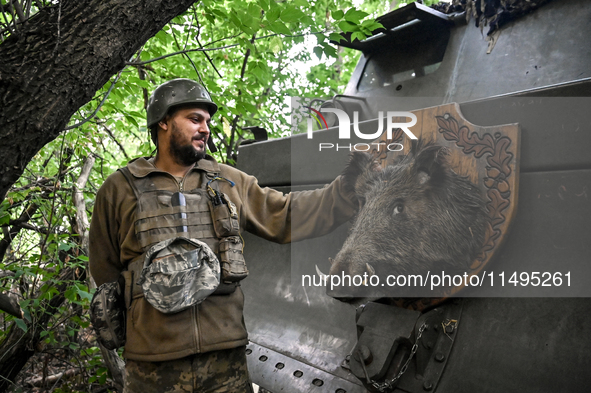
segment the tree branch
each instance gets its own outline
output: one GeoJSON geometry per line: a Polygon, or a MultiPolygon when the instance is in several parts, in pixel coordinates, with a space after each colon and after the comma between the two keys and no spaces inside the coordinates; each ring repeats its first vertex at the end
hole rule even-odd
{"type": "MultiPolygon", "coordinates": [[[[200,48],[188,49],[180,51],[174,52],[151,59],[141,62],[125,62],[124,65],[130,65],[134,66],[143,65],[164,59],[173,56],[193,52],[204,52],[213,51],[231,48],[241,45],[237,43],[219,47],[211,48],[205,48],[207,47],[200,48]]],[[[311,35],[322,34],[326,33],[326,30],[321,32],[315,32],[305,33],[293,35],[285,35],[277,33],[264,36],[254,39],[257,40],[283,35],[285,37],[298,37],[311,35]]]]}
{"type": "Polygon", "coordinates": [[[39,387],[43,386],[47,383],[53,383],[58,381],[62,379],[62,378],[66,378],[74,376],[80,373],[82,371],[78,368],[73,368],[75,369],[70,369],[56,374],[45,377],[43,376],[30,378],[25,380],[24,383],[27,385],[35,387],[39,387]]]}
{"type": "Polygon", "coordinates": [[[49,230],[45,229],[39,228],[31,224],[26,222],[22,222],[18,220],[10,220],[8,224],[12,226],[34,231],[43,234],[47,234],[49,230]]]}
{"type": "Polygon", "coordinates": [[[79,127],[94,118],[102,106],[106,101],[125,68],[119,71],[119,72],[106,93],[102,100],[97,107],[93,113],[82,121],[71,126],[64,128],[65,131],[79,127]]]}
{"type": "Polygon", "coordinates": [[[100,125],[106,130],[108,134],[111,138],[118,146],[128,161],[130,160],[130,158],[126,152],[126,151],[120,142],[117,140],[112,132],[106,125],[102,124],[100,125]]]}
{"type": "MultiPolygon", "coordinates": [[[[196,11],[194,6],[192,10],[193,10],[194,18],[195,18],[198,32],[195,38],[200,48],[204,48],[199,39],[199,38],[201,31],[201,27],[199,23],[199,21],[196,15],[196,11]]],[[[221,74],[215,65],[210,57],[207,53],[208,52],[203,52],[209,62],[220,78],[223,78],[221,74]]]]}
{"type": "Polygon", "coordinates": [[[18,17],[21,22],[24,22],[26,19],[21,5],[18,0],[14,0],[14,2],[10,2],[14,5],[14,8],[18,17]]]}
{"type": "MultiPolygon", "coordinates": [[[[0,243],[0,261],[3,260],[8,248],[12,241],[21,230],[22,226],[13,226],[8,232],[7,236],[4,236],[0,243]]],[[[27,222],[38,209],[38,205],[31,203],[21,214],[17,220],[20,224],[27,222]]]]}
{"type": "Polygon", "coordinates": [[[20,319],[23,319],[24,314],[19,304],[17,299],[9,295],[4,294],[0,292],[0,310],[1,310],[7,313],[20,319]]]}
{"type": "MultiPolygon", "coordinates": [[[[237,123],[241,115],[236,115],[234,118],[231,126],[230,139],[226,152],[226,157],[228,158],[232,157],[234,148],[234,138],[236,131],[237,123]]],[[[247,64],[251,51],[249,47],[245,54],[242,67],[241,69],[240,78],[242,81],[244,78],[247,64]]],[[[256,35],[255,37],[254,33],[250,41],[253,45],[256,39],[256,35]]],[[[238,94],[239,97],[242,93],[242,90],[240,88],[238,94]]]]}
{"type": "Polygon", "coordinates": [[[86,205],[83,193],[83,191],[95,162],[95,156],[89,155],[85,161],[80,174],[75,184],[73,198],[73,202],[76,208],[76,215],[77,231],[80,237],[80,244],[83,252],[87,253],[88,247],[88,234],[89,222],[86,210],[86,205]]]}

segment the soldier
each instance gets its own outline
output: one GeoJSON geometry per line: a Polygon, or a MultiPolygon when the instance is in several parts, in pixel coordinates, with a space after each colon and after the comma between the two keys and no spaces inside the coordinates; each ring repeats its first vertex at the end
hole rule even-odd
{"type": "Polygon", "coordinates": [[[339,177],[324,189],[286,194],[259,186],[256,179],[232,167],[218,163],[205,151],[210,137],[209,123],[218,108],[203,87],[190,79],[175,79],[157,87],[150,98],[147,110],[147,123],[157,150],[156,157],[136,159],[107,178],[97,194],[90,231],[90,271],[98,285],[119,280],[121,275],[125,278],[126,340],[123,355],[126,359],[125,392],[252,392],[246,364],[245,346],[248,342],[243,316],[243,295],[239,283],[248,273],[242,254],[241,230],[245,230],[269,240],[282,243],[323,235],[349,219],[354,213],[357,202],[344,191],[344,179],[339,177]],[[295,204],[302,213],[292,218],[289,213],[295,204]],[[172,277],[165,275],[177,268],[172,277]]]}

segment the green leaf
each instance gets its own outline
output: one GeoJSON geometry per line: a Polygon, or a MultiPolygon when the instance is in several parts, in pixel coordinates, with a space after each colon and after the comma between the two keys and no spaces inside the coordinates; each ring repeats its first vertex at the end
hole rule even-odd
{"type": "Polygon", "coordinates": [[[374,20],[370,19],[368,20],[366,20],[361,23],[361,26],[366,28],[373,32],[375,30],[384,28],[384,26],[380,23],[374,20]]]}
{"type": "Polygon", "coordinates": [[[323,44],[324,52],[327,56],[328,56],[336,58],[338,57],[336,49],[333,46],[326,44],[324,46],[323,44]]]}
{"type": "Polygon", "coordinates": [[[247,49],[250,49],[251,51],[255,51],[256,49],[254,45],[248,40],[244,38],[241,38],[238,40],[241,45],[247,49]]]}
{"type": "Polygon", "coordinates": [[[322,47],[321,46],[317,46],[313,48],[314,55],[315,54],[317,56],[319,60],[322,58],[322,55],[324,51],[322,47]]]}
{"type": "Polygon", "coordinates": [[[320,45],[325,41],[327,37],[323,34],[315,34],[317,40],[317,44],[320,45]]]}
{"type": "Polygon", "coordinates": [[[25,322],[21,319],[17,319],[16,318],[15,323],[22,331],[26,333],[28,330],[28,328],[25,322]]]}
{"type": "Polygon", "coordinates": [[[250,27],[247,25],[244,24],[239,28],[248,35],[251,36],[255,33],[255,30],[250,27]]]}
{"type": "Polygon", "coordinates": [[[225,20],[228,16],[227,12],[223,9],[216,8],[210,10],[211,14],[218,18],[225,20]]]}
{"type": "Polygon", "coordinates": [[[235,13],[229,13],[229,15],[228,15],[230,20],[237,28],[241,28],[242,24],[240,20],[238,18],[235,13]]]}
{"type": "Polygon", "coordinates": [[[355,32],[352,34],[351,41],[355,41],[353,40],[358,39],[360,41],[364,40],[366,37],[363,33],[359,32],[355,32]]]}
{"type": "Polygon", "coordinates": [[[245,18],[245,20],[243,20],[243,24],[246,26],[247,26],[254,32],[258,31],[259,27],[260,29],[260,24],[258,19],[252,18],[245,18]]]}
{"type": "Polygon", "coordinates": [[[332,17],[335,21],[338,20],[342,19],[344,16],[344,12],[341,10],[337,10],[331,13],[332,17]]]}
{"type": "Polygon", "coordinates": [[[272,52],[276,54],[280,52],[283,48],[283,42],[280,36],[275,36],[273,37],[272,37],[269,43],[269,46],[272,52]]]}
{"type": "Polygon", "coordinates": [[[277,20],[279,18],[281,10],[279,7],[277,7],[270,10],[270,11],[265,14],[266,20],[269,22],[273,22],[277,20]]]}
{"type": "Polygon", "coordinates": [[[132,116],[126,115],[126,119],[138,128],[139,128],[139,125],[135,118],[132,116]]]}
{"type": "Polygon", "coordinates": [[[342,31],[346,33],[349,32],[353,32],[358,31],[357,25],[347,21],[343,21],[339,23],[338,26],[342,31]]]}
{"type": "Polygon", "coordinates": [[[204,15],[208,22],[215,25],[216,19],[211,13],[205,13],[204,15]]]}
{"type": "Polygon", "coordinates": [[[258,0],[258,3],[263,10],[268,12],[270,7],[269,0],[258,0]]]}
{"type": "Polygon", "coordinates": [[[81,299],[87,299],[85,300],[91,301],[93,296],[92,294],[86,291],[80,290],[77,292],[81,299]]]}
{"type": "Polygon", "coordinates": [[[266,79],[264,70],[257,66],[252,69],[251,70],[251,71],[260,81],[264,83],[266,79]]]}
{"type": "Polygon", "coordinates": [[[1,213],[0,214],[0,225],[6,225],[9,223],[10,219],[10,214],[6,213],[8,212],[3,212],[1,213]]]}
{"type": "Polygon", "coordinates": [[[72,302],[74,302],[77,300],[76,295],[78,291],[79,290],[75,287],[72,287],[70,288],[64,292],[64,296],[69,300],[72,302]]]}
{"type": "Polygon", "coordinates": [[[291,31],[286,25],[279,21],[275,21],[277,22],[269,23],[270,30],[280,34],[291,35],[292,33],[291,31]]]}
{"type": "Polygon", "coordinates": [[[329,35],[329,39],[332,41],[334,41],[338,43],[342,40],[345,41],[347,40],[340,34],[336,33],[332,33],[329,35]]]}
{"type": "Polygon", "coordinates": [[[354,9],[356,8],[351,8],[346,12],[344,16],[345,20],[355,24],[358,24],[360,21],[362,19],[368,15],[370,15],[368,13],[361,11],[354,9]]]}
{"type": "Polygon", "coordinates": [[[280,19],[287,23],[294,22],[298,21],[300,18],[304,16],[304,13],[298,9],[292,6],[288,6],[282,11],[280,15],[280,19]]]}
{"type": "Polygon", "coordinates": [[[261,14],[261,7],[253,3],[250,3],[248,6],[247,11],[249,15],[253,18],[258,20],[260,18],[261,14]]]}
{"type": "Polygon", "coordinates": [[[238,103],[237,106],[241,107],[245,112],[251,114],[251,115],[257,111],[256,105],[252,104],[248,102],[243,101],[243,102],[238,103]]]}

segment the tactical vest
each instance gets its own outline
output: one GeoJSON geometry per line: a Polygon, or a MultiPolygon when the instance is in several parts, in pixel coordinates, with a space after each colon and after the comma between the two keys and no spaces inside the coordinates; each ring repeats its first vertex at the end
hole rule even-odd
{"type": "Polygon", "coordinates": [[[143,295],[141,288],[135,282],[142,267],[146,251],[157,243],[178,237],[197,239],[206,243],[218,257],[221,267],[221,282],[214,295],[221,295],[233,292],[240,281],[248,275],[242,252],[243,245],[239,232],[239,225],[236,207],[225,194],[219,191],[218,181],[227,181],[233,186],[232,182],[219,176],[219,171],[211,172],[201,171],[201,185],[193,190],[174,192],[160,189],[155,185],[151,175],[139,178],[132,175],[128,168],[124,167],[119,169],[125,177],[134,191],[137,200],[135,226],[135,234],[144,254],[130,262],[128,269],[131,273],[131,298],[143,295]]]}

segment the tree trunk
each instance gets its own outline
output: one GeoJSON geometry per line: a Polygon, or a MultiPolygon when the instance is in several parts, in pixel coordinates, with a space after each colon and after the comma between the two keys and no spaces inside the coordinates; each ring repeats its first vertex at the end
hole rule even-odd
{"type": "Polygon", "coordinates": [[[0,200],[3,200],[8,189],[19,177],[30,160],[44,145],[57,137],[77,109],[89,101],[114,73],[122,69],[124,65],[141,46],[170,20],[187,9],[195,0],[61,0],[58,5],[44,8],[0,45],[0,159],[0,200]]]}
{"type": "MultiPolygon", "coordinates": [[[[32,157],[46,144],[58,136],[77,109],[89,101],[94,95],[133,55],[147,40],[158,32],[167,22],[187,9],[195,0],[60,0],[58,5],[45,8],[23,25],[0,46],[0,157],[0,200],[3,200],[10,186],[17,180],[32,157]]],[[[0,346],[0,392],[5,391],[29,358],[33,355],[40,340],[40,326],[45,326],[55,311],[64,300],[65,286],[60,286],[57,294],[44,306],[46,311],[26,333],[14,325],[0,346]]]]}

